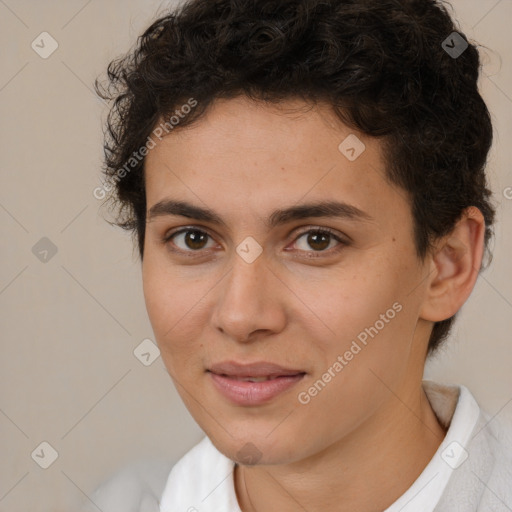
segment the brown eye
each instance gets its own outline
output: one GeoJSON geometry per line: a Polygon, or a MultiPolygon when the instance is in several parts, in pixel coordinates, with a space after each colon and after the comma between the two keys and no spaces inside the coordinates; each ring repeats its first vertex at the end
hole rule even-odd
{"type": "Polygon", "coordinates": [[[335,246],[335,251],[349,244],[344,242],[341,238],[329,230],[325,229],[315,229],[304,232],[297,238],[295,243],[301,251],[308,252],[328,252],[327,249],[331,248],[333,240],[338,243],[335,246]],[[299,243],[302,238],[306,242],[299,243]]]}
{"type": "Polygon", "coordinates": [[[200,249],[204,248],[208,235],[202,232],[198,231],[186,231],[185,234],[184,241],[187,246],[192,249],[200,249]]]}
{"type": "Polygon", "coordinates": [[[166,243],[171,241],[180,250],[184,252],[195,252],[207,248],[206,244],[209,238],[212,238],[206,232],[196,229],[183,229],[168,236],[165,240],[166,243]]]}
{"type": "Polygon", "coordinates": [[[331,235],[323,233],[317,232],[315,233],[309,233],[307,237],[307,242],[309,246],[316,250],[322,251],[328,248],[331,239],[331,235]]]}

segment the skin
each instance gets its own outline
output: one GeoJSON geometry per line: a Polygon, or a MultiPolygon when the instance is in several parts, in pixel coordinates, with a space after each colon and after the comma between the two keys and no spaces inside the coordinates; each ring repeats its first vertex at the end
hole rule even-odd
{"type": "Polygon", "coordinates": [[[386,181],[380,142],[348,128],[322,103],[309,107],[298,99],[271,106],[242,97],[216,101],[205,117],[190,126],[177,129],[157,143],[146,158],[145,172],[148,215],[152,206],[166,199],[182,200],[215,211],[225,222],[221,224],[169,215],[148,217],[142,266],[146,307],[164,363],[189,411],[220,452],[238,463],[232,476],[242,512],[322,510],[372,512],[387,508],[411,486],[435,453],[445,435],[421,387],[428,340],[434,322],[453,316],[470,294],[478,275],[483,251],[484,220],[478,208],[468,208],[451,234],[440,240],[424,262],[417,258],[413,238],[413,222],[408,194],[386,181]],[[206,369],[212,364],[227,360],[243,362],[268,361],[307,372],[302,382],[261,406],[237,406],[217,392],[206,369]],[[294,220],[269,229],[264,222],[275,209],[321,200],[341,200],[366,212],[372,220],[325,217],[294,220]],[[403,307],[307,405],[299,402],[298,393],[311,387],[351,345],[359,334],[374,323],[397,302],[403,307]],[[366,150],[351,163],[337,147],[352,132],[366,145],[366,150]],[[235,250],[250,235],[264,250],[254,262],[248,264],[235,250]],[[164,236],[186,226],[211,235],[195,246],[183,233],[163,243],[164,236]],[[308,241],[308,230],[331,228],[347,245],[327,236],[324,244],[308,241]],[[249,466],[240,457],[249,441],[258,449],[261,458],[249,466]]]}

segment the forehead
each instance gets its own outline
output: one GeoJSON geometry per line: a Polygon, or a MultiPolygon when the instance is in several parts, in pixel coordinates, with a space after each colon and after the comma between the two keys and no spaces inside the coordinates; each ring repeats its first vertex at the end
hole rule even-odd
{"type": "Polygon", "coordinates": [[[256,102],[244,97],[216,101],[205,115],[190,125],[176,129],[159,141],[146,157],[145,168],[147,203],[148,208],[169,196],[175,199],[185,198],[190,202],[206,204],[214,210],[235,211],[274,211],[277,205],[322,200],[340,200],[349,203],[372,216],[404,199],[405,193],[390,184],[385,177],[385,164],[380,141],[366,136],[344,125],[326,104],[311,105],[299,100],[290,100],[275,104],[256,102]]]}
{"type": "MultiPolygon", "coordinates": [[[[194,139],[198,147],[202,142],[209,142],[209,145],[199,148],[202,154],[212,153],[229,159],[229,153],[248,151],[247,158],[253,155],[275,159],[282,162],[300,160],[305,156],[316,162],[320,154],[328,150],[328,155],[338,157],[342,154],[337,147],[349,135],[357,136],[362,140],[365,136],[346,126],[334,113],[331,106],[322,101],[315,104],[296,99],[289,99],[274,103],[252,100],[243,95],[230,99],[217,99],[208,108],[205,114],[190,125],[176,126],[158,146],[190,144],[194,139]]],[[[378,142],[365,137],[372,147],[371,152],[378,151],[378,142]]],[[[157,149],[151,153],[160,153],[163,149],[157,149]]]]}

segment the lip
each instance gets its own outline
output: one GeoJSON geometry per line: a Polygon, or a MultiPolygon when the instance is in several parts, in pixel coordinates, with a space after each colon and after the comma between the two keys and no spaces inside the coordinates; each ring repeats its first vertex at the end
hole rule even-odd
{"type": "Polygon", "coordinates": [[[247,364],[241,364],[230,361],[213,365],[208,372],[217,390],[225,397],[235,404],[243,406],[254,406],[264,404],[289,389],[302,380],[306,373],[302,370],[286,368],[269,362],[262,362],[247,364]],[[236,380],[249,377],[268,377],[273,380],[256,382],[236,380]]]}
{"type": "Polygon", "coordinates": [[[281,376],[271,380],[259,382],[242,381],[235,378],[209,372],[215,386],[220,393],[236,405],[245,406],[254,406],[264,404],[295,385],[305,376],[305,373],[295,375],[281,376]]]}
{"type": "Polygon", "coordinates": [[[302,373],[307,373],[303,370],[299,369],[286,368],[270,362],[257,362],[244,364],[231,361],[225,361],[211,366],[208,371],[218,375],[225,375],[233,377],[275,377],[296,375],[302,373]]]}

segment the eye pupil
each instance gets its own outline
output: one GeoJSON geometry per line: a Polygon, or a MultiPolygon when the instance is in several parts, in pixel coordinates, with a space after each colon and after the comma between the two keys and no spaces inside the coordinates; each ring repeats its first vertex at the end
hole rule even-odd
{"type": "Polygon", "coordinates": [[[189,248],[194,249],[199,249],[203,248],[208,235],[200,231],[194,230],[188,230],[185,235],[185,242],[189,248]]]}
{"type": "Polygon", "coordinates": [[[313,232],[308,235],[308,243],[312,248],[316,250],[320,250],[320,251],[325,249],[329,246],[330,236],[329,234],[317,232],[313,232]],[[317,245],[320,244],[320,247],[317,245]]]}

